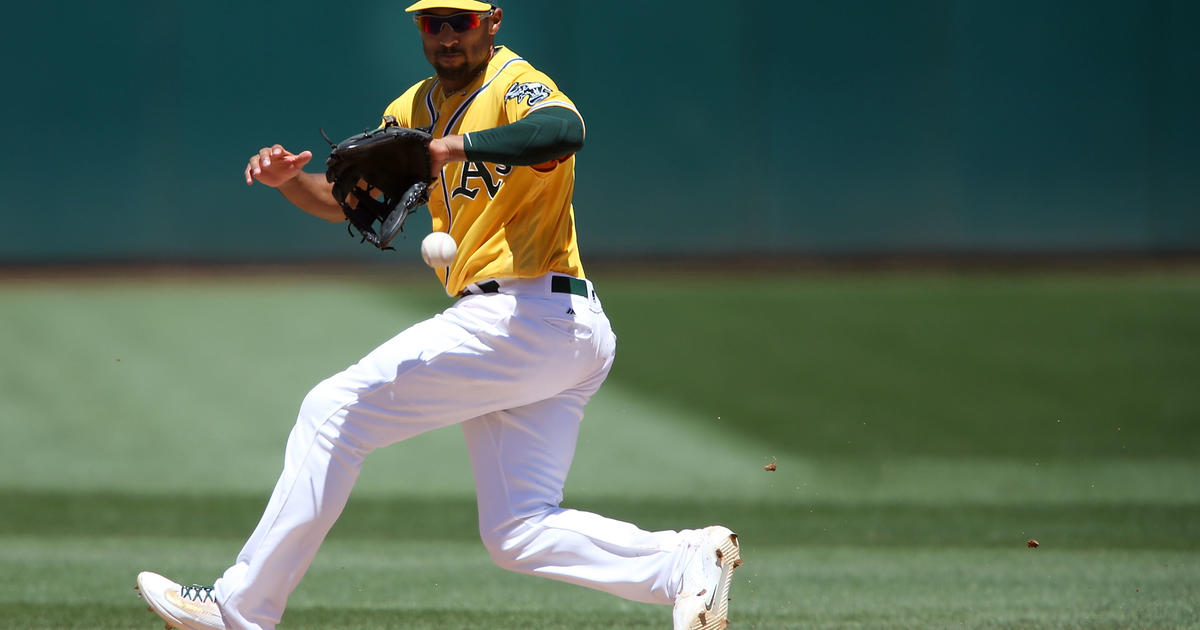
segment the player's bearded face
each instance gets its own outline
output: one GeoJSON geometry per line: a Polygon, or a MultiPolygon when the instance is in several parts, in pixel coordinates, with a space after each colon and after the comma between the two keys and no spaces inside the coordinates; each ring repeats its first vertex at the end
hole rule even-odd
{"type": "Polygon", "coordinates": [[[472,80],[486,64],[491,56],[494,43],[494,33],[498,27],[497,14],[484,20],[478,27],[459,33],[446,26],[437,34],[422,33],[422,39],[424,54],[445,86],[454,89],[464,86],[472,80]]]}

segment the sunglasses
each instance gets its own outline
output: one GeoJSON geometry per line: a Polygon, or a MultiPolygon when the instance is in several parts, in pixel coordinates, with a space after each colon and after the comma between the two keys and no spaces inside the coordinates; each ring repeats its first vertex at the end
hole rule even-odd
{"type": "Polygon", "coordinates": [[[455,13],[447,16],[440,16],[424,14],[414,16],[414,21],[422,32],[435,35],[439,33],[444,25],[449,25],[454,32],[461,33],[479,27],[484,19],[492,15],[494,11],[488,11],[484,13],[470,12],[455,13]]]}

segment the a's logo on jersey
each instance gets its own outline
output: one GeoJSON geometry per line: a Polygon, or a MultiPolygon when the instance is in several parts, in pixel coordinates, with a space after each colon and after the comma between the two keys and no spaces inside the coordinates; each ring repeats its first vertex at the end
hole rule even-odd
{"type": "Polygon", "coordinates": [[[473,180],[479,180],[487,191],[489,198],[494,198],[504,182],[503,177],[513,171],[513,166],[495,164],[495,175],[489,170],[488,165],[482,162],[466,162],[463,167],[459,184],[451,191],[451,197],[465,196],[473,200],[482,189],[471,185],[473,180]]]}
{"type": "Polygon", "coordinates": [[[505,98],[506,101],[515,99],[518,103],[524,98],[528,106],[532,106],[548,97],[551,93],[550,88],[542,83],[534,82],[513,84],[506,93],[505,98]]]}

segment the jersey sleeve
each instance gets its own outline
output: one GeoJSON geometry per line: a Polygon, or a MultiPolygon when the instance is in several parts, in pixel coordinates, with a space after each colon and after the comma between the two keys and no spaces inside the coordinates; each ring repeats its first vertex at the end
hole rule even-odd
{"type": "Polygon", "coordinates": [[[583,123],[583,118],[574,104],[546,74],[536,70],[530,70],[516,76],[506,89],[503,98],[503,108],[508,122],[517,122],[533,111],[547,107],[561,107],[572,111],[583,123]]]}

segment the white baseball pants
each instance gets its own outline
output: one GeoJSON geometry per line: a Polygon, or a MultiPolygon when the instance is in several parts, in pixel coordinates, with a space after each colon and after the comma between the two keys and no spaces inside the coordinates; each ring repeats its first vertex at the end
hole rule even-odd
{"type": "Polygon", "coordinates": [[[550,275],[530,280],[500,280],[498,293],[465,296],[441,314],[405,330],[344,371],[318,384],[305,398],[286,446],[284,468],[261,520],[235,561],[214,586],[227,628],[231,630],[270,630],[280,621],[287,602],[346,503],[368,452],[439,427],[461,424],[476,480],[480,536],[495,562],[506,569],[548,577],[605,591],[630,600],[667,604],[675,601],[685,546],[680,532],[652,532],[593,514],[558,507],[575,448],[584,405],[602,384],[613,362],[616,340],[590,282],[574,284],[586,287],[587,296],[553,292],[550,275]]]}

